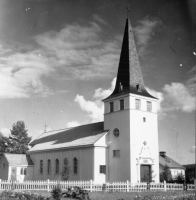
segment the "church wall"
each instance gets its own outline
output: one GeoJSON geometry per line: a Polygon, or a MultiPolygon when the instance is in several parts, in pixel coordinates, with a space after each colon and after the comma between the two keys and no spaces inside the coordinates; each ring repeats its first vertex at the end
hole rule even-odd
{"type": "MultiPolygon", "coordinates": [[[[128,109],[129,105],[128,97],[124,98],[125,100],[125,109],[119,111],[119,100],[123,98],[118,99],[114,100],[114,112],[112,113],[106,113],[104,116],[104,129],[106,130],[110,130],[108,134],[108,144],[107,161],[108,159],[107,166],[107,181],[125,181],[130,179],[130,148],[130,139],[129,128],[130,128],[129,124],[130,118],[128,109]],[[113,133],[113,132],[115,128],[118,128],[120,132],[119,137],[115,137],[113,133]],[[120,156],[118,157],[114,157],[113,152],[113,150],[120,150],[120,156]]],[[[109,106],[107,102],[106,103],[106,111],[109,106]]]]}
{"type": "Polygon", "coordinates": [[[41,152],[31,152],[30,156],[34,164],[34,168],[33,177],[34,180],[46,180],[48,179],[53,180],[57,180],[60,176],[60,174],[63,168],[63,162],[66,157],[69,160],[70,174],[69,180],[89,180],[93,179],[93,147],[90,148],[75,148],[64,150],[57,150],[41,152]],[[78,167],[77,174],[73,174],[73,160],[75,156],[78,160],[78,167]],[[57,175],[55,172],[55,160],[59,158],[59,172],[57,175]],[[51,172],[49,175],[47,172],[47,160],[50,159],[51,161],[51,172]],[[43,174],[40,174],[39,170],[40,168],[40,160],[43,160],[43,174]]]}
{"type": "Polygon", "coordinates": [[[106,165],[106,148],[104,147],[95,147],[94,150],[94,181],[97,183],[105,183],[106,181],[106,177],[107,171],[106,169],[106,174],[102,173],[100,173],[100,165],[106,165]]]}
{"type": "Polygon", "coordinates": [[[153,174],[154,177],[156,182],[159,182],[159,162],[158,139],[158,126],[156,109],[156,101],[152,100],[148,98],[131,96],[130,99],[130,132],[131,136],[130,140],[131,146],[131,180],[132,182],[136,182],[140,181],[140,171],[138,175],[138,168],[136,167],[140,167],[143,164],[147,164],[151,165],[151,169],[154,171],[153,174]],[[144,141],[148,142],[147,143],[145,149],[146,147],[147,151],[143,157],[150,159],[145,159],[145,163],[142,159],[138,162],[138,160],[136,160],[143,156],[142,155],[142,149],[144,146],[144,141]],[[141,99],[141,109],[136,111],[135,107],[135,98],[137,98],[141,99]],[[152,110],[151,112],[147,112],[146,100],[147,101],[151,101],[152,103],[152,110]],[[136,165],[139,164],[139,166],[136,165]],[[145,122],[144,120],[145,117],[145,122]]]}

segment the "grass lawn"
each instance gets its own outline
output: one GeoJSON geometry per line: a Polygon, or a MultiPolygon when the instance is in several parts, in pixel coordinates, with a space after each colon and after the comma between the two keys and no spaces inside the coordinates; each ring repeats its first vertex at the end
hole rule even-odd
{"type": "MultiPolygon", "coordinates": [[[[91,200],[120,200],[118,199],[128,200],[137,199],[137,197],[143,197],[147,196],[150,197],[153,199],[161,200],[162,199],[166,200],[173,199],[177,200],[178,199],[183,200],[180,197],[190,194],[194,195],[196,193],[193,191],[169,191],[165,192],[161,191],[157,191],[155,192],[127,192],[129,193],[123,192],[89,192],[89,196],[91,200]],[[153,196],[155,198],[152,198],[153,196]],[[177,198],[178,197],[180,198],[177,198]]],[[[40,194],[46,197],[51,196],[50,193],[51,192],[43,191],[31,191],[31,193],[35,193],[40,194]]],[[[74,199],[68,198],[62,198],[62,200],[72,200],[74,199]]],[[[193,198],[190,200],[195,199],[196,199],[196,198],[193,198]]]]}

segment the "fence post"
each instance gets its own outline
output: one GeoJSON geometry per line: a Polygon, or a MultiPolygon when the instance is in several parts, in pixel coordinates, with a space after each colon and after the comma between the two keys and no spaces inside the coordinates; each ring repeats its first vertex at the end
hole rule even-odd
{"type": "Polygon", "coordinates": [[[127,179],[127,192],[129,192],[129,181],[127,179]]]}
{"type": "Polygon", "coordinates": [[[47,179],[47,190],[49,193],[49,181],[51,180],[47,179]]]}
{"type": "Polygon", "coordinates": [[[90,180],[90,192],[94,191],[93,190],[93,182],[94,181],[90,180]]]}
{"type": "Polygon", "coordinates": [[[167,187],[165,179],[164,182],[164,191],[167,191],[167,187]]]}

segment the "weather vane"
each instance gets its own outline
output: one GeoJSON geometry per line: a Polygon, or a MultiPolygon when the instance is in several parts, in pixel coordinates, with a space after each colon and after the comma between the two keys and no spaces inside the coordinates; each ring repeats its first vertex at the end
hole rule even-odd
{"type": "Polygon", "coordinates": [[[128,14],[131,10],[130,11],[129,6],[128,4],[126,9],[125,9],[127,12],[127,17],[128,19],[128,14]]]}

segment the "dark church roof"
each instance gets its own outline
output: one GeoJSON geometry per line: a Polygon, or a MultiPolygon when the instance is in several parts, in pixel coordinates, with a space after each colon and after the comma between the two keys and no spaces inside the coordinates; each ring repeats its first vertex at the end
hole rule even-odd
{"type": "Polygon", "coordinates": [[[76,147],[83,146],[87,146],[92,145],[96,142],[104,135],[109,131],[104,131],[104,127],[103,122],[99,122],[97,123],[89,124],[66,129],[62,130],[54,131],[47,132],[43,134],[38,138],[31,142],[29,145],[33,147],[29,150],[29,152],[55,149],[64,148],[76,147]]]}
{"type": "Polygon", "coordinates": [[[156,98],[151,95],[146,91],[140,66],[138,55],[135,43],[134,38],[129,19],[127,19],[126,22],[123,40],[120,58],[117,77],[116,84],[115,88],[112,94],[104,100],[105,100],[125,94],[130,93],[134,94],[148,97],[156,99],[156,98]]]}

